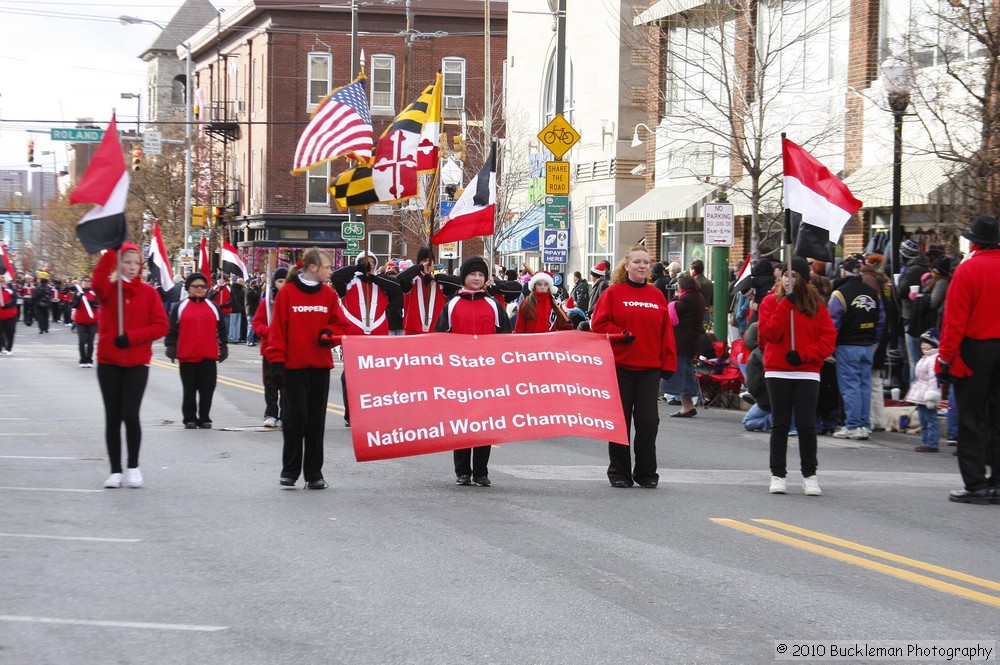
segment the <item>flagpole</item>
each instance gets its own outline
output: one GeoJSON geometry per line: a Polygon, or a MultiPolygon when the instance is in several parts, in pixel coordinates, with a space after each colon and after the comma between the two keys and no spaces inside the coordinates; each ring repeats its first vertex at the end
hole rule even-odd
{"type": "Polygon", "coordinates": [[[117,270],[118,274],[117,285],[117,289],[118,301],[117,306],[118,328],[119,336],[125,334],[123,319],[123,287],[122,282],[123,280],[122,269],[121,270],[123,253],[120,246],[116,251],[117,257],[117,270]]]}

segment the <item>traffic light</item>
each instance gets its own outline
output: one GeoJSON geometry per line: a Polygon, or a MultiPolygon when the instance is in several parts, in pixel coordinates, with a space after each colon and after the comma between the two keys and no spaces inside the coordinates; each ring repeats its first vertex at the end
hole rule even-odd
{"type": "Polygon", "coordinates": [[[466,147],[464,138],[460,136],[455,136],[453,139],[453,155],[458,161],[463,162],[466,160],[466,147]]]}
{"type": "Polygon", "coordinates": [[[27,163],[34,163],[34,151],[35,143],[33,139],[29,139],[27,143],[27,163]]]}
{"type": "Polygon", "coordinates": [[[458,186],[454,184],[450,184],[445,186],[444,190],[447,201],[452,201],[456,200],[456,193],[458,189],[458,186]]]}
{"type": "Polygon", "coordinates": [[[132,171],[139,171],[141,166],[142,150],[138,149],[132,150],[132,171]]]}
{"type": "Polygon", "coordinates": [[[220,226],[224,224],[224,208],[221,206],[212,206],[212,219],[215,226],[220,226]]]}
{"type": "Polygon", "coordinates": [[[191,226],[206,226],[206,216],[207,210],[206,206],[192,206],[191,211],[191,226]]]}

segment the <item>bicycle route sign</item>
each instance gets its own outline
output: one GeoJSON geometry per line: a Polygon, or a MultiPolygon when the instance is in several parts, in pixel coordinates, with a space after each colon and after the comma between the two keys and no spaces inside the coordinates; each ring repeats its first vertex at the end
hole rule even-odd
{"type": "Polygon", "coordinates": [[[554,156],[557,160],[561,160],[562,156],[580,140],[581,136],[566,120],[562,115],[558,114],[537,134],[538,138],[554,156]]]}
{"type": "Polygon", "coordinates": [[[363,240],[365,233],[365,227],[364,222],[342,222],[342,238],[345,240],[363,240]]]}

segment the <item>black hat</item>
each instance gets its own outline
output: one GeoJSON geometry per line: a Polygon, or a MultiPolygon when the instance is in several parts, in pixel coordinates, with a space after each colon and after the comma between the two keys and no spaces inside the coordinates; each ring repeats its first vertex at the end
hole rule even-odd
{"type": "Polygon", "coordinates": [[[804,279],[806,283],[810,282],[811,273],[809,263],[804,257],[794,256],[791,261],[792,270],[799,274],[804,279]]]}
{"type": "Polygon", "coordinates": [[[932,267],[933,271],[942,276],[950,276],[952,272],[952,267],[950,258],[946,256],[939,256],[934,262],[932,267]]]}
{"type": "Polygon", "coordinates": [[[855,274],[860,270],[861,264],[858,259],[852,256],[849,256],[843,260],[841,267],[845,272],[855,274]]]}
{"type": "Polygon", "coordinates": [[[288,273],[289,271],[287,267],[278,267],[272,274],[272,283],[273,283],[280,279],[287,279],[288,273]]]}
{"type": "Polygon", "coordinates": [[[971,242],[981,245],[995,245],[1000,244],[1000,231],[997,220],[991,216],[981,215],[972,219],[969,230],[961,232],[961,236],[967,239],[971,242]]]}
{"type": "Polygon", "coordinates": [[[460,267],[460,276],[463,282],[468,275],[473,272],[481,272],[485,278],[489,276],[490,272],[485,260],[479,256],[473,256],[466,260],[460,267]]]}
{"type": "Polygon", "coordinates": [[[185,290],[189,290],[192,282],[196,279],[202,280],[208,287],[209,283],[208,278],[204,274],[197,272],[193,272],[186,277],[184,282],[185,290]]]}
{"type": "Polygon", "coordinates": [[[430,251],[429,247],[421,247],[418,251],[416,257],[416,262],[420,263],[428,259],[430,255],[430,251]]]}

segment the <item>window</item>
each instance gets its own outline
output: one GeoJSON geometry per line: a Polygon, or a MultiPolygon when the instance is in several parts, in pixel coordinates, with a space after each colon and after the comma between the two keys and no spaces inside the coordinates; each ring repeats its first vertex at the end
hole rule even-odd
{"type": "Polygon", "coordinates": [[[314,205],[329,206],[329,201],[328,183],[330,176],[330,164],[326,163],[307,172],[307,205],[314,205]]]}
{"type": "MultiPolygon", "coordinates": [[[[556,74],[557,60],[554,52],[550,57],[547,76],[545,83],[544,105],[544,124],[548,123],[555,117],[556,83],[556,74]]],[[[563,116],[571,125],[573,121],[573,69],[568,52],[565,59],[565,67],[563,105],[563,116]]]]}
{"type": "Polygon", "coordinates": [[[391,257],[392,252],[391,249],[392,234],[389,232],[371,232],[368,238],[368,252],[376,256],[379,266],[383,266],[391,257]]]}
{"type": "Polygon", "coordinates": [[[608,205],[590,206],[588,210],[587,227],[588,240],[587,249],[587,266],[593,266],[602,261],[607,260],[611,266],[614,260],[614,249],[615,245],[613,220],[615,211],[613,203],[608,205]]]}
{"type": "Polygon", "coordinates": [[[174,106],[182,106],[185,104],[186,94],[186,80],[184,75],[178,75],[172,80],[171,89],[171,104],[174,106]]]}
{"type": "Polygon", "coordinates": [[[947,0],[893,0],[882,4],[882,26],[880,62],[892,55],[908,56],[918,68],[946,65],[984,57],[986,53],[985,47],[976,37],[985,37],[992,32],[984,23],[991,14],[983,9],[982,0],[960,3],[947,0]]]}
{"type": "Polygon", "coordinates": [[[445,110],[459,110],[464,109],[465,91],[465,60],[460,58],[445,58],[442,62],[443,92],[443,105],[445,110]]]}
{"type": "Polygon", "coordinates": [[[385,55],[376,55],[371,58],[371,108],[372,112],[385,111],[390,113],[394,112],[394,74],[395,60],[393,56],[385,55]]]}
{"type": "Polygon", "coordinates": [[[307,111],[312,112],[317,104],[330,92],[332,77],[332,55],[328,53],[310,53],[308,57],[308,86],[307,111]]]}

